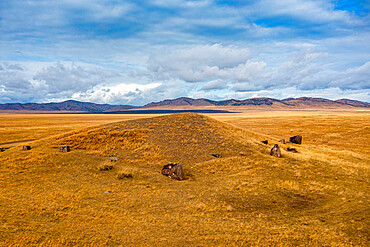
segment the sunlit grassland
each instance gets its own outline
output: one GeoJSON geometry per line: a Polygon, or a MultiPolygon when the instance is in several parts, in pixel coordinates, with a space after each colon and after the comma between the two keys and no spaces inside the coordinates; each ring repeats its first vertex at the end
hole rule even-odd
{"type": "Polygon", "coordinates": [[[279,139],[285,139],[288,141],[290,136],[297,134],[301,134],[304,139],[304,143],[313,147],[319,147],[328,146],[335,149],[345,151],[349,150],[364,153],[370,154],[370,111],[275,111],[250,111],[239,114],[217,114],[212,117],[218,120],[232,124],[236,126],[267,135],[279,139]]]}
{"type": "Polygon", "coordinates": [[[120,121],[143,118],[149,116],[137,114],[133,115],[97,114],[0,114],[0,145],[3,143],[44,138],[52,135],[64,133],[70,131],[74,131],[85,127],[102,124],[111,123],[116,121],[120,121]]]}
{"type": "MultiPolygon", "coordinates": [[[[232,246],[252,245],[265,246],[369,246],[369,171],[370,159],[369,155],[368,126],[370,116],[366,113],[338,112],[246,112],[241,114],[217,114],[210,117],[194,114],[181,114],[119,122],[119,118],[105,119],[101,116],[79,122],[72,116],[67,122],[64,118],[55,120],[55,126],[64,127],[62,122],[73,127],[28,144],[33,148],[29,151],[20,151],[21,145],[14,144],[12,148],[0,153],[0,245],[89,246],[128,246],[209,245],[232,246]],[[185,181],[172,180],[160,174],[161,167],[168,162],[179,162],[184,163],[185,181]],[[282,159],[269,156],[269,151],[274,143],[295,134],[303,134],[303,145],[282,144],[282,159]],[[60,153],[57,148],[62,145],[71,145],[72,151],[68,153],[60,153]],[[286,147],[296,147],[299,153],[286,152],[286,147]],[[210,153],[223,153],[222,158],[213,158],[210,153]],[[114,167],[106,170],[100,168],[107,163],[114,167]],[[265,146],[259,141],[268,139],[270,144],[265,146]],[[109,161],[111,156],[119,158],[116,162],[109,161]],[[357,138],[349,138],[353,132],[358,134],[357,138]],[[110,123],[102,126],[91,126],[95,124],[110,123]],[[323,141],[327,135],[331,141],[323,141]]],[[[48,121],[54,121],[52,115],[48,121]]]]}

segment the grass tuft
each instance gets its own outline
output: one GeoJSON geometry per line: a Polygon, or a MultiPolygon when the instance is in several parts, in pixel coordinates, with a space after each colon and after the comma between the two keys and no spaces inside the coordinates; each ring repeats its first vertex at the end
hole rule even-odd
{"type": "Polygon", "coordinates": [[[117,177],[118,179],[133,178],[133,171],[130,169],[124,168],[117,172],[117,177]]]}
{"type": "Polygon", "coordinates": [[[97,167],[98,171],[108,171],[113,169],[113,167],[114,167],[112,162],[110,161],[105,161],[102,163],[97,167]]]}

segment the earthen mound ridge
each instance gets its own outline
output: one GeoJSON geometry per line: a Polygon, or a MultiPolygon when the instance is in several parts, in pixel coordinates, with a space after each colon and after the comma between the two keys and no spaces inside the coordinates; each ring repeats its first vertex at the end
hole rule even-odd
{"type": "Polygon", "coordinates": [[[212,153],[221,153],[223,157],[230,157],[240,155],[240,153],[250,153],[248,154],[263,152],[258,143],[258,135],[250,131],[248,139],[242,138],[241,133],[245,135],[247,131],[232,126],[215,120],[206,116],[192,113],[184,113],[130,121],[125,121],[67,134],[59,137],[51,146],[56,147],[66,145],[70,146],[72,149],[94,151],[103,155],[107,155],[114,154],[126,159],[138,159],[144,162],[181,162],[185,164],[193,164],[213,159],[212,153]]]}

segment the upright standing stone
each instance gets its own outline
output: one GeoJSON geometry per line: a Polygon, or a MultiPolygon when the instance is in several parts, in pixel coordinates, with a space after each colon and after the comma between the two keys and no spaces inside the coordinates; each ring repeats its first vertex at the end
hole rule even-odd
{"type": "Polygon", "coordinates": [[[178,180],[182,180],[184,179],[183,166],[181,163],[168,163],[167,165],[163,166],[162,171],[161,173],[164,175],[169,177],[170,178],[176,179],[178,180]]]}
{"type": "Polygon", "coordinates": [[[273,148],[271,150],[270,155],[277,157],[281,157],[281,153],[280,146],[279,144],[275,144],[273,148]]]}

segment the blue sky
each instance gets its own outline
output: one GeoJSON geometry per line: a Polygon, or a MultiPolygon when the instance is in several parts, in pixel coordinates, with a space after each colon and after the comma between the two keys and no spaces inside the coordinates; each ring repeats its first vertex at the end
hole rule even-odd
{"type": "Polygon", "coordinates": [[[370,102],[370,5],[368,1],[280,0],[241,1],[192,0],[111,1],[105,0],[14,0],[0,2],[0,103],[23,102],[42,102],[61,101],[70,99],[100,103],[143,105],[149,102],[184,96],[217,100],[234,98],[239,99],[258,97],[284,98],[306,96],[334,99],[347,98],[370,102]]]}

